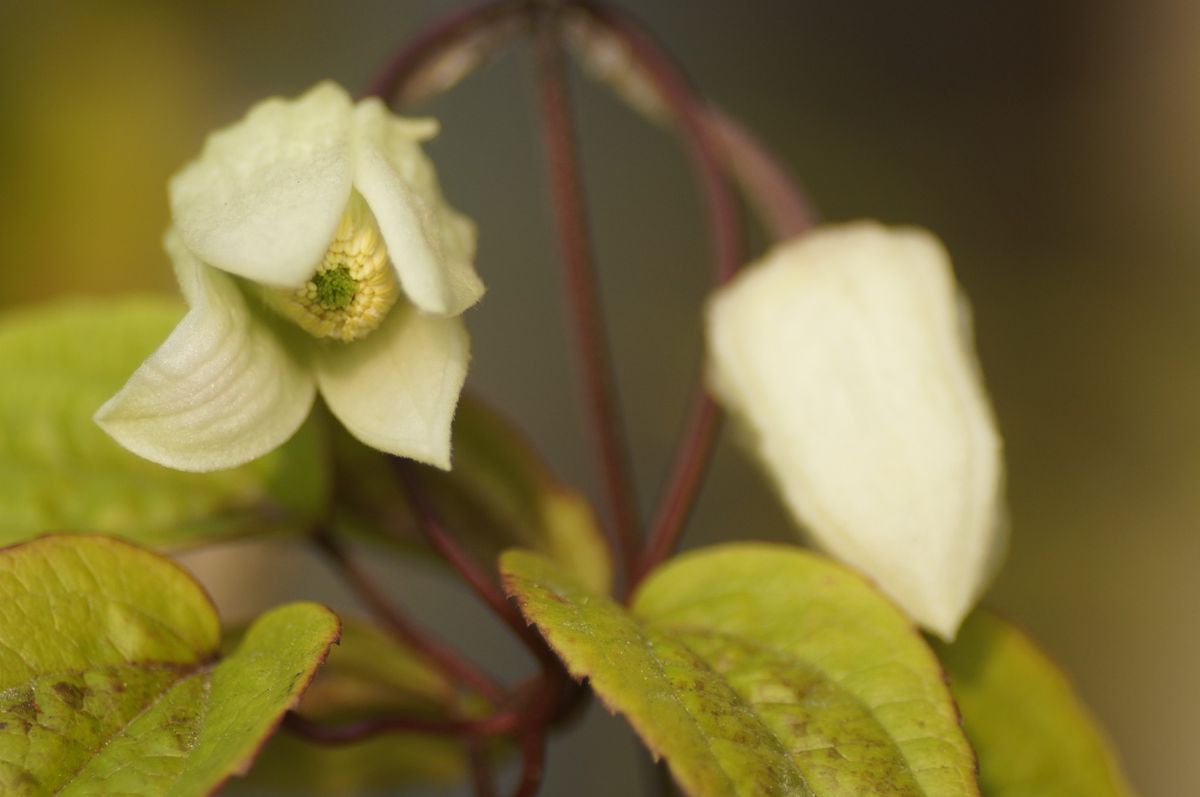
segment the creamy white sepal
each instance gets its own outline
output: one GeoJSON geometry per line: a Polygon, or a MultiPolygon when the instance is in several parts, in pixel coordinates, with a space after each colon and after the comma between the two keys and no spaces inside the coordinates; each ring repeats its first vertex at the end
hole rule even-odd
{"type": "Polygon", "coordinates": [[[426,312],[438,315],[458,315],[478,301],[485,289],[474,269],[476,231],[473,222],[449,206],[443,198],[432,164],[418,145],[436,131],[436,123],[396,118],[376,99],[366,99],[355,108],[355,168],[354,185],[372,210],[404,291],[411,301],[426,312]]]}
{"type": "Polygon", "coordinates": [[[1001,559],[1006,537],[1001,444],[975,359],[966,303],[956,287],[947,254],[938,241],[923,231],[857,223],[819,229],[776,248],[713,297],[707,312],[709,382],[714,393],[736,419],[791,510],[820,546],[866,573],[922,626],[950,640],[986,585],[1001,559]]]}
{"type": "Polygon", "coordinates": [[[352,132],[353,110],[350,98],[338,85],[324,81],[296,100],[274,98],[258,104],[240,121],[211,135],[199,157],[175,176],[168,184],[173,223],[187,247],[207,264],[263,284],[298,288],[311,276],[332,239],[350,196],[353,174],[352,132]]]}
{"type": "Polygon", "coordinates": [[[316,371],[320,391],[333,414],[359,440],[373,448],[449,470],[451,425],[467,370],[469,351],[468,333],[460,317],[429,316],[403,300],[395,306],[383,324],[367,338],[350,344],[328,343],[317,352],[316,371]]]}
{"type": "Polygon", "coordinates": [[[288,348],[263,319],[257,317],[231,276],[201,263],[189,252],[173,229],[164,240],[190,311],[163,344],[138,368],[123,388],[97,411],[95,421],[124,447],[146,459],[178,470],[204,472],[238,466],[270,452],[288,440],[305,420],[315,396],[315,383],[309,365],[288,348]]]}

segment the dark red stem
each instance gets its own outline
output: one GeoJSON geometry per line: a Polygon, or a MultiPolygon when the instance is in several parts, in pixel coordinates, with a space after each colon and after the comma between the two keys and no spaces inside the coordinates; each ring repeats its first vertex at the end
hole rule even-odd
{"type": "MultiPolygon", "coordinates": [[[[675,118],[704,196],[712,242],[715,281],[719,286],[733,277],[743,260],[741,221],[736,198],[722,170],[721,154],[708,129],[705,107],[675,64],[641,28],[605,5],[581,0],[577,5],[624,42],[675,118]]],[[[694,505],[715,442],[719,413],[702,385],[697,389],[687,427],[674,460],[672,471],[650,527],[647,544],[635,572],[634,583],[660,563],[671,553],[694,505]]]]}
{"type": "Polygon", "coordinates": [[[671,475],[656,513],[631,589],[651,571],[670,556],[684,528],[693,508],[711,457],[720,423],[720,412],[702,385],[695,392],[687,426],[676,454],[671,475]]]}
{"type": "Polygon", "coordinates": [[[374,717],[338,724],[328,724],[315,721],[294,713],[289,713],[286,718],[286,726],[294,732],[316,742],[326,744],[352,744],[382,733],[419,733],[437,735],[471,737],[486,737],[523,732],[543,722],[546,695],[552,681],[544,672],[520,685],[491,715],[476,718],[454,717],[392,716],[374,717]]]}
{"type": "Polygon", "coordinates": [[[285,724],[288,729],[309,740],[322,744],[339,745],[356,743],[383,733],[409,733],[452,736],[489,736],[510,734],[522,728],[525,723],[523,713],[515,711],[506,711],[479,719],[398,716],[371,718],[334,725],[317,722],[295,713],[286,714],[285,724]]]}
{"type": "Polygon", "coordinates": [[[545,727],[528,732],[523,736],[521,745],[522,753],[522,767],[520,777],[513,793],[513,797],[534,797],[540,788],[544,772],[546,736],[545,727]]]}
{"type": "Polygon", "coordinates": [[[530,706],[527,725],[521,739],[522,761],[521,774],[512,797],[532,797],[539,790],[544,772],[546,738],[548,727],[574,699],[580,690],[579,685],[569,679],[561,668],[556,672],[547,671],[543,673],[540,689],[530,706]]]}
{"type": "Polygon", "coordinates": [[[378,96],[388,103],[398,98],[402,102],[408,99],[405,95],[410,81],[425,66],[448,48],[476,32],[498,23],[507,18],[526,14],[531,0],[494,0],[453,12],[438,20],[411,39],[376,77],[367,89],[367,96],[378,96]]]}
{"type": "Polygon", "coordinates": [[[332,535],[324,530],[315,535],[315,541],[346,581],[386,627],[403,642],[438,665],[444,673],[476,692],[493,704],[499,704],[505,697],[505,690],[487,674],[418,624],[407,617],[390,603],[364,570],[358,566],[332,535]]]}
{"type": "Polygon", "coordinates": [[[418,527],[427,541],[454,569],[466,582],[479,598],[493,610],[523,642],[545,668],[558,669],[562,666],[540,636],[528,626],[517,607],[504,594],[496,580],[482,568],[445,528],[437,511],[421,483],[418,465],[407,460],[393,459],[392,461],[403,490],[416,518],[418,527]]]}
{"type": "Polygon", "coordinates": [[[782,163],[743,126],[718,108],[710,106],[705,114],[706,126],[713,140],[718,143],[725,167],[735,178],[752,204],[757,216],[775,241],[787,240],[806,231],[816,224],[818,215],[810,199],[799,187],[782,163]]]}
{"type": "Polygon", "coordinates": [[[536,19],[535,46],[541,125],[546,149],[553,208],[556,218],[565,268],[567,296],[572,312],[593,437],[616,536],[616,545],[625,574],[632,577],[639,553],[639,523],[637,503],[597,285],[570,106],[557,8],[545,7],[536,19]]]}
{"type": "Polygon", "coordinates": [[[471,767],[472,783],[477,797],[496,797],[497,793],[495,784],[491,758],[488,748],[489,741],[487,736],[473,736],[468,743],[468,751],[471,767]]]}

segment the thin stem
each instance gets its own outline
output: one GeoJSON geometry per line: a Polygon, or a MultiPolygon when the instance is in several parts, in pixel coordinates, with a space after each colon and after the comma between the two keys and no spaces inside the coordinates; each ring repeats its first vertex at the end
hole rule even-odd
{"type": "MultiPolygon", "coordinates": [[[[376,77],[367,90],[367,96],[377,96],[387,101],[398,99],[401,104],[423,97],[427,93],[414,90],[413,85],[423,69],[453,47],[490,28],[494,30],[507,19],[521,19],[526,15],[530,0],[494,0],[453,12],[436,21],[408,42],[376,77]]],[[[480,54],[474,59],[476,63],[485,56],[480,54]]],[[[494,45],[501,43],[502,36],[494,45]]],[[[458,78],[464,76],[468,68],[458,78]]]]}
{"type": "Polygon", "coordinates": [[[535,49],[540,106],[540,120],[546,148],[550,185],[565,267],[567,297],[571,307],[590,418],[592,435],[611,513],[617,547],[625,573],[631,578],[635,571],[639,547],[639,522],[636,498],[598,292],[567,87],[557,8],[545,7],[535,22],[535,49]]]}
{"type": "Polygon", "coordinates": [[[513,793],[514,797],[532,797],[539,790],[544,772],[545,751],[547,728],[565,706],[571,703],[578,685],[566,677],[565,671],[560,669],[556,673],[544,672],[541,688],[529,710],[527,727],[521,739],[522,757],[522,768],[520,777],[513,793]]]}
{"type": "Polygon", "coordinates": [[[487,752],[487,741],[490,736],[521,733],[522,769],[513,797],[531,797],[539,790],[544,772],[546,734],[551,722],[560,717],[562,706],[570,704],[580,688],[560,671],[545,670],[528,686],[534,689],[531,697],[517,710],[508,709],[478,720],[401,717],[376,718],[338,725],[328,725],[316,722],[294,713],[286,714],[284,723],[288,730],[312,742],[329,745],[353,744],[383,733],[414,733],[466,737],[472,762],[472,777],[477,793],[485,797],[494,794],[490,761],[487,752]]]}
{"type": "Polygon", "coordinates": [[[732,278],[740,267],[743,259],[741,221],[736,198],[723,172],[722,151],[709,130],[708,107],[692,88],[680,69],[653,38],[641,27],[609,6],[592,0],[577,0],[574,4],[628,45],[631,53],[678,123],[688,154],[701,187],[711,230],[715,280],[719,285],[732,278]]]}
{"type": "Polygon", "coordinates": [[[706,124],[711,136],[719,145],[726,168],[736,179],[755,209],[756,214],[776,241],[786,240],[804,232],[814,226],[818,215],[809,198],[798,186],[788,171],[746,128],[715,106],[709,106],[705,114],[706,124]]]}
{"type": "Polygon", "coordinates": [[[394,467],[402,487],[417,520],[417,525],[430,545],[455,569],[481,600],[493,610],[523,642],[545,668],[556,669],[561,667],[556,657],[548,649],[543,639],[527,625],[519,610],[504,594],[497,582],[481,568],[472,556],[459,546],[458,542],[445,528],[432,502],[424,490],[415,464],[405,460],[393,459],[394,467]]]}
{"type": "MultiPolygon", "coordinates": [[[[704,196],[712,239],[715,282],[719,285],[732,278],[743,260],[741,221],[736,199],[723,173],[719,149],[710,134],[705,108],[675,64],[642,29],[608,7],[588,0],[580,0],[578,6],[624,42],[675,118],[704,196]]],[[[714,446],[720,413],[701,385],[693,399],[689,423],[679,445],[670,476],[654,517],[645,550],[635,570],[634,584],[667,557],[673,549],[693,507],[714,446]]]]}
{"type": "Polygon", "coordinates": [[[544,772],[546,735],[544,727],[535,731],[531,731],[525,734],[522,739],[522,768],[519,780],[513,793],[513,797],[534,797],[540,788],[544,772]]]}
{"type": "Polygon", "coordinates": [[[634,581],[635,585],[658,565],[670,556],[693,508],[711,457],[720,423],[720,412],[705,390],[700,387],[693,399],[693,405],[667,488],[657,511],[634,581]]]}
{"type": "Polygon", "coordinates": [[[285,715],[285,726],[293,732],[313,742],[331,745],[354,744],[383,733],[409,733],[448,736],[490,736],[511,734],[522,728],[525,723],[523,712],[509,710],[480,719],[398,716],[371,718],[339,724],[326,724],[314,721],[295,713],[285,715]]]}
{"type": "Polygon", "coordinates": [[[339,724],[327,724],[311,720],[293,712],[285,716],[285,725],[292,731],[312,741],[325,744],[352,744],[382,733],[417,733],[433,735],[485,737],[512,734],[526,730],[542,722],[544,699],[551,677],[544,672],[527,681],[506,698],[506,702],[488,716],[475,718],[446,717],[396,716],[375,717],[339,724]]]}
{"type": "Polygon", "coordinates": [[[472,783],[477,797],[496,797],[497,793],[494,780],[494,774],[488,748],[488,738],[484,736],[473,736],[468,743],[468,753],[471,765],[472,783]]]}
{"type": "Polygon", "coordinates": [[[388,601],[363,568],[354,561],[331,534],[321,530],[313,539],[347,582],[387,628],[407,645],[437,664],[444,673],[475,691],[493,704],[499,704],[505,697],[505,690],[487,674],[407,616],[388,601]]]}

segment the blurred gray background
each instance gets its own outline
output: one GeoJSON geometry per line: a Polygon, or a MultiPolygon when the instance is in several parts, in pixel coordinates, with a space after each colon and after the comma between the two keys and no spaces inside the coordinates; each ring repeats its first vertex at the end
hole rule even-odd
{"type": "MultiPolygon", "coordinates": [[[[1024,625],[1063,665],[1112,737],[1139,792],[1160,797],[1195,793],[1200,774],[1195,716],[1200,709],[1200,581],[1200,357],[1200,223],[1200,4],[1183,0],[848,2],[785,0],[689,2],[626,3],[662,38],[705,92],[757,132],[795,170],[830,221],[863,217],[928,226],[946,241],[975,309],[978,346],[1007,445],[1013,531],[1012,554],[988,601],[1024,625]]],[[[165,179],[197,151],[207,130],[229,123],[265,94],[293,95],[329,76],[356,91],[398,43],[454,1],[335,3],[233,0],[197,3],[0,1],[0,238],[5,242],[0,307],[62,294],[174,288],[158,239],[166,223],[165,179]]],[[[451,94],[417,110],[440,116],[445,132],[431,147],[449,199],[481,224],[480,269],[490,293],[468,318],[473,336],[472,386],[520,422],[563,477],[597,495],[560,295],[560,279],[532,105],[529,59],[520,47],[451,94]]],[[[588,191],[644,506],[657,491],[698,368],[700,308],[709,267],[699,205],[679,149],[592,84],[576,81],[588,191]]],[[[191,558],[231,617],[292,596],[349,602],[318,565],[298,551],[243,546],[191,558]]],[[[552,747],[546,795],[635,794],[653,782],[622,722],[595,711],[552,747]]],[[[791,539],[790,525],[747,461],[723,444],[685,544],[694,546],[732,538],[791,539]]],[[[394,587],[446,621],[447,632],[514,677],[527,669],[521,655],[448,580],[414,567],[394,587]]]]}

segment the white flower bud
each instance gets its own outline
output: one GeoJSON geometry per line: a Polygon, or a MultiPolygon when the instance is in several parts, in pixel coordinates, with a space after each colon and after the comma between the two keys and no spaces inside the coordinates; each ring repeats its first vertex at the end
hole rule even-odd
{"type": "Polygon", "coordinates": [[[750,445],[775,482],[790,510],[822,548],[868,575],[922,626],[950,640],[995,570],[1005,545],[1002,449],[975,358],[968,305],[955,285],[946,250],[927,232],[859,223],[822,228],[779,246],[712,297],[707,316],[710,386],[739,423],[750,445]]]}

